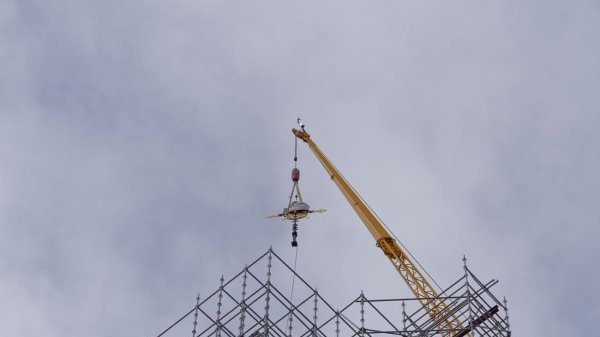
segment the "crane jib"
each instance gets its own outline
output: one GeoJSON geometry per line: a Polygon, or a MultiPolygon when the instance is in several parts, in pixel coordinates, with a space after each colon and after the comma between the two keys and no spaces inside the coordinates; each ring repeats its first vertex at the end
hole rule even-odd
{"type": "Polygon", "coordinates": [[[302,130],[294,129],[292,131],[296,137],[302,140],[307,144],[329,175],[376,241],[377,245],[391,262],[422,306],[433,320],[438,322],[440,329],[464,329],[460,321],[450,311],[434,289],[417,267],[408,257],[392,236],[373,213],[362,199],[317,146],[303,127],[302,130]]]}

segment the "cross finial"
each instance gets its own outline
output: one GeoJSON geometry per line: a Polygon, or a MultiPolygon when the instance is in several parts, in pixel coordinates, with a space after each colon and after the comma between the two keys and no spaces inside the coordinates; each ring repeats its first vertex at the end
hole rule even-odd
{"type": "Polygon", "coordinates": [[[301,119],[299,116],[297,119],[297,122],[300,126],[302,130],[303,132],[304,130],[305,125],[301,123],[301,119]]]}

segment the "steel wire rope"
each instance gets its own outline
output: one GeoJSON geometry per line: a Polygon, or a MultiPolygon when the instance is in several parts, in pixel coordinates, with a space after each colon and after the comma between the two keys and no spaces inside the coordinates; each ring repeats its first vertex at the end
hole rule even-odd
{"type": "Polygon", "coordinates": [[[296,274],[297,263],[298,253],[298,246],[296,246],[295,249],[295,255],[292,282],[290,294],[290,299],[289,301],[291,306],[288,320],[287,321],[285,330],[287,333],[289,326],[290,328],[290,320],[292,316],[293,312],[294,305],[293,302],[293,297],[295,284],[296,274]]]}
{"type": "Polygon", "coordinates": [[[294,144],[294,168],[297,168],[297,158],[298,160],[297,155],[297,137],[294,136],[295,143],[294,144]]]}
{"type": "MultiPolygon", "coordinates": [[[[298,246],[296,246],[295,249],[295,254],[293,272],[292,282],[290,294],[290,300],[289,300],[291,307],[289,317],[286,324],[285,332],[287,332],[289,327],[291,326],[290,322],[292,315],[294,306],[293,303],[293,297],[295,284],[296,274],[297,263],[298,253],[298,246]]],[[[294,168],[297,168],[297,163],[298,159],[297,152],[297,137],[294,136],[294,168]]],[[[300,123],[300,119],[298,116],[298,123],[300,123]]]]}
{"type": "Polygon", "coordinates": [[[327,158],[327,159],[342,178],[349,185],[352,190],[360,199],[375,216],[380,222],[398,242],[407,252],[412,259],[418,264],[425,273],[433,282],[437,287],[439,291],[443,291],[441,287],[436,281],[429,273],[427,270],[411,252],[385,223],[371,207],[360,194],[344,176],[335,166],[323,152],[322,154],[323,156],[327,158]]]}

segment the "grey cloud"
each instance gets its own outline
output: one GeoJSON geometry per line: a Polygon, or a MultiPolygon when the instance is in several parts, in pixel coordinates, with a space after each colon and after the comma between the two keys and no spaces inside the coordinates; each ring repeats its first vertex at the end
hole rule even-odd
{"type": "MultiPolygon", "coordinates": [[[[289,225],[262,217],[283,207],[289,188],[293,140],[289,131],[299,114],[319,144],[441,284],[460,275],[462,253],[482,278],[500,278],[499,292],[508,296],[514,333],[533,336],[590,335],[598,313],[595,264],[598,214],[597,98],[598,80],[598,5],[590,1],[575,5],[558,2],[488,3],[477,2],[414,4],[392,2],[368,3],[349,1],[288,3],[177,0],[173,2],[7,1],[0,5],[0,265],[1,326],[7,335],[154,335],[193,305],[195,294],[212,292],[220,275],[230,276],[271,245],[283,256],[291,260],[289,225]]],[[[299,271],[334,303],[343,303],[363,289],[380,298],[409,294],[310,153],[300,145],[301,187],[310,205],[329,209],[301,225],[299,271]]]]}

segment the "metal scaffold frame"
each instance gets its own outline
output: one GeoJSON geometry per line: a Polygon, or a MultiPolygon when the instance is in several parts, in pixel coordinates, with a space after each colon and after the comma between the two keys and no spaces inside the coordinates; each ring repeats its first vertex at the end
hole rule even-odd
{"type": "Polygon", "coordinates": [[[455,316],[462,324],[463,328],[448,329],[432,318],[426,307],[421,305],[422,298],[370,299],[363,292],[346,305],[337,310],[328,303],[315,288],[311,286],[273,251],[271,248],[228,281],[221,277],[218,289],[201,301],[199,294],[195,299],[196,305],[157,337],[167,336],[176,327],[187,321],[192,327],[192,337],[374,337],[378,335],[393,335],[409,337],[434,336],[470,336],[511,337],[506,298],[501,302],[489,291],[498,281],[481,282],[468,268],[464,258],[464,274],[450,286],[439,293],[439,297],[425,300],[444,302],[446,306],[442,315],[437,315],[439,321],[455,316]],[[291,276],[299,280],[293,293],[296,298],[286,294],[285,287],[277,287],[273,282],[275,275],[284,280],[291,276]],[[259,270],[266,261],[266,274],[259,270]]]}

